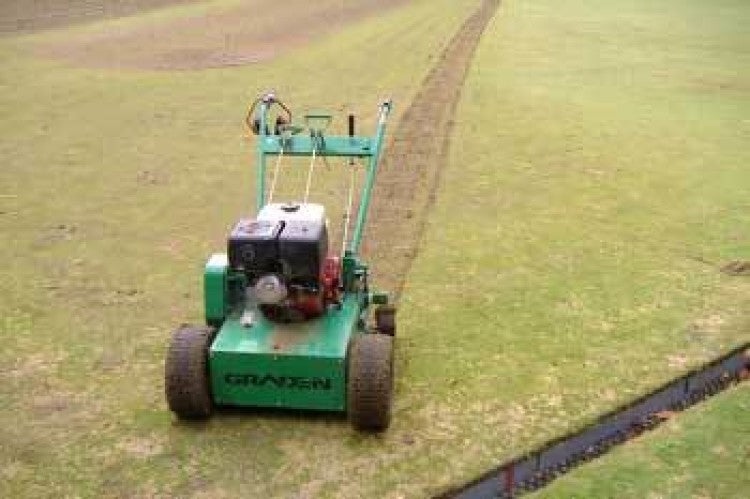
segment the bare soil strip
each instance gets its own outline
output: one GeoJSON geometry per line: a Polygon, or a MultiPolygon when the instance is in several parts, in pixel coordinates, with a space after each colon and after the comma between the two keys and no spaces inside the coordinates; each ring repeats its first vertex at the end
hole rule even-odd
{"type": "Polygon", "coordinates": [[[66,41],[57,41],[40,46],[38,50],[39,55],[66,60],[78,66],[104,68],[175,70],[185,70],[250,64],[269,60],[287,51],[304,45],[314,39],[378,12],[405,3],[406,0],[359,0],[355,2],[292,0],[281,2],[273,0],[251,0],[232,7],[212,11],[204,15],[156,22],[126,30],[109,31],[105,33],[79,35],[66,41]]]}
{"type": "Polygon", "coordinates": [[[1,0],[0,5],[0,36],[9,35],[67,26],[78,23],[89,22],[101,19],[121,17],[174,4],[193,2],[198,0],[1,0]]]}
{"type": "Polygon", "coordinates": [[[395,130],[390,133],[391,139],[386,149],[375,187],[368,232],[363,252],[374,265],[375,272],[374,279],[379,287],[393,291],[397,299],[405,283],[406,274],[416,254],[439,181],[441,171],[447,161],[455,111],[466,74],[481,34],[499,6],[500,0],[482,0],[481,5],[465,22],[449,43],[423,82],[419,92],[404,114],[395,130]]]}

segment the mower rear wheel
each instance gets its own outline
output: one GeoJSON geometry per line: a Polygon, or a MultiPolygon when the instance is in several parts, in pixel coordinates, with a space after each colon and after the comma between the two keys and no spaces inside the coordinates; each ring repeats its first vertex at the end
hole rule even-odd
{"type": "Polygon", "coordinates": [[[377,431],[385,430],[390,425],[392,403],[394,374],[393,369],[393,337],[387,335],[370,333],[354,335],[350,345],[348,363],[348,384],[347,388],[348,416],[354,427],[364,430],[377,431]]]}
{"type": "Polygon", "coordinates": [[[396,322],[395,318],[396,310],[395,306],[385,305],[375,308],[375,319],[377,330],[382,334],[386,334],[391,336],[395,336],[396,330],[396,322]]]}
{"type": "Polygon", "coordinates": [[[180,419],[204,419],[212,415],[213,403],[209,385],[208,368],[208,350],[213,339],[215,330],[208,326],[195,326],[183,325],[174,332],[168,352],[165,367],[165,389],[168,406],[180,419]]]}

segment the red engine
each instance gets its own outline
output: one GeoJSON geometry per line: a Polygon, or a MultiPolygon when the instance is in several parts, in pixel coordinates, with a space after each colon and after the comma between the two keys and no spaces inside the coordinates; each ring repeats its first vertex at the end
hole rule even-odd
{"type": "Polygon", "coordinates": [[[274,275],[259,279],[255,286],[255,293],[259,300],[261,309],[267,317],[280,322],[296,322],[311,319],[322,315],[328,305],[340,303],[341,269],[341,260],[338,256],[330,255],[324,259],[320,274],[317,290],[310,288],[293,286],[285,287],[281,280],[274,275]]]}

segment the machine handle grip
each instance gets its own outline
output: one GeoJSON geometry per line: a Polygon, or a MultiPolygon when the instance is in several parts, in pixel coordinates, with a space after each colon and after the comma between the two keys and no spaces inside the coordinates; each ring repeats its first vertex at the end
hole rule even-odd
{"type": "Polygon", "coordinates": [[[283,110],[286,115],[286,119],[282,120],[282,124],[287,125],[291,124],[292,120],[292,112],[282,101],[277,98],[273,92],[267,92],[267,93],[255,99],[251,105],[245,118],[245,122],[249,130],[250,130],[257,135],[265,133],[259,129],[261,120],[259,114],[263,113],[267,113],[274,104],[278,105],[283,110]],[[256,114],[256,110],[259,103],[263,103],[264,105],[256,114]]]}

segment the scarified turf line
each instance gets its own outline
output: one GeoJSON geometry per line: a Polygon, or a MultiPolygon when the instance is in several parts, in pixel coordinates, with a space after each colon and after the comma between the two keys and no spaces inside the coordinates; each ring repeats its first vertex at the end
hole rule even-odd
{"type": "Polygon", "coordinates": [[[104,29],[67,37],[49,39],[38,44],[34,52],[43,58],[65,61],[74,66],[94,68],[140,69],[169,71],[238,66],[267,62],[374,15],[402,5],[405,0],[360,0],[356,2],[342,2],[335,0],[321,0],[312,4],[304,0],[288,0],[281,4],[272,0],[257,0],[253,2],[236,2],[216,0],[214,5],[200,15],[175,16],[162,20],[121,29],[104,29]]]}
{"type": "Polygon", "coordinates": [[[650,393],[625,406],[602,416],[597,422],[578,432],[548,442],[526,455],[510,460],[469,483],[446,492],[436,497],[466,499],[510,498],[545,487],[555,479],[587,461],[597,458],[608,452],[614,447],[634,438],[646,431],[653,429],[667,419],[672,412],[684,410],[718,394],[734,384],[746,379],[750,365],[750,342],[739,347],[696,370],[667,383],[650,393]]]}
{"type": "Polygon", "coordinates": [[[3,0],[0,4],[0,36],[15,35],[21,32],[32,32],[57,28],[104,19],[109,19],[133,15],[173,5],[195,2],[200,0],[69,0],[64,2],[53,0],[3,0]]]}
{"type": "Polygon", "coordinates": [[[370,210],[371,227],[362,252],[373,262],[375,280],[382,289],[392,290],[397,301],[405,282],[405,277],[416,254],[440,177],[440,173],[447,161],[455,113],[466,74],[483,31],[500,4],[500,0],[483,0],[480,6],[464,23],[448,44],[424,80],[419,91],[392,133],[384,154],[370,210]]]}

